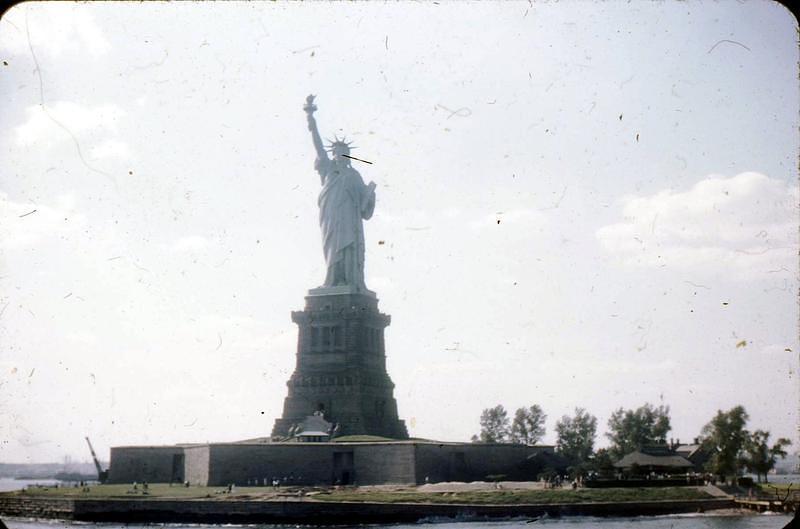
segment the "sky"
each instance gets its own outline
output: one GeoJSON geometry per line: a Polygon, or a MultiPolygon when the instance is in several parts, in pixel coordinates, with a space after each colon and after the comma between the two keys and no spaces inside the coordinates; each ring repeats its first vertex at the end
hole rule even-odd
{"type": "Polygon", "coordinates": [[[0,21],[0,462],[88,460],[87,434],[104,460],[110,446],[231,441],[269,435],[295,364],[297,331],[289,312],[302,309],[307,291],[324,281],[313,148],[302,108],[307,94],[316,94],[322,137],[345,136],[357,145],[355,168],[378,188],[375,214],[366,224],[366,281],[393,322],[386,332],[387,363],[401,416],[414,437],[464,442],[479,431],[480,410],[500,404],[511,410],[538,403],[548,415],[545,443],[555,443],[555,421],[582,406],[598,418],[597,446],[607,446],[606,423],[615,409],[664,404],[671,408],[672,437],[690,442],[717,411],[742,404],[750,414],[749,427],[792,438],[798,447],[798,201],[798,54],[795,18],[777,2],[749,0],[719,3],[698,2],[182,3],[27,3],[14,6],[0,21]]]}

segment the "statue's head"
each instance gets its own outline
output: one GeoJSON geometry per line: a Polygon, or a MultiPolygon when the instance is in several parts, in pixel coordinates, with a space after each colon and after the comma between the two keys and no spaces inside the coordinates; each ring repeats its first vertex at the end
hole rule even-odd
{"type": "Polygon", "coordinates": [[[330,143],[327,149],[331,154],[332,158],[336,160],[349,161],[348,157],[352,149],[356,148],[352,146],[352,142],[348,142],[335,136],[335,140],[330,143]]]}

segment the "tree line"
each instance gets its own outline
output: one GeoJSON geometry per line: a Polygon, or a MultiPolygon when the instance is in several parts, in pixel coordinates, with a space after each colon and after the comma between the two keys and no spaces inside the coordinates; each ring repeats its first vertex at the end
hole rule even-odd
{"type": "MultiPolygon", "coordinates": [[[[572,416],[564,415],[554,424],[557,437],[555,449],[568,463],[570,472],[575,475],[584,475],[591,471],[613,473],[613,463],[629,453],[646,447],[667,446],[667,436],[671,429],[669,406],[656,406],[647,403],[635,409],[616,409],[608,420],[608,433],[609,447],[595,450],[597,419],[583,408],[576,408],[572,416]]],[[[701,449],[708,455],[705,470],[725,481],[736,478],[745,470],[756,475],[759,482],[774,468],[778,459],[787,456],[786,447],[791,445],[790,439],[780,438],[770,445],[770,431],[758,429],[752,432],[747,429],[749,416],[743,406],[737,406],[727,411],[720,410],[702,429],[698,438],[701,449]]],[[[472,441],[478,443],[514,443],[532,445],[541,441],[546,433],[545,424],[547,416],[538,404],[517,409],[512,421],[503,405],[484,409],[480,417],[480,434],[472,436],[472,441]]]]}

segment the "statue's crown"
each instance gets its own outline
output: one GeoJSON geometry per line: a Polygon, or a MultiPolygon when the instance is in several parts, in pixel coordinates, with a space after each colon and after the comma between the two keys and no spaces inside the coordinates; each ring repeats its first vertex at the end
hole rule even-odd
{"type": "Polygon", "coordinates": [[[352,146],[352,142],[345,141],[345,138],[340,139],[336,135],[333,141],[329,140],[329,144],[326,150],[332,152],[338,149],[345,148],[348,152],[358,147],[352,146]]]}

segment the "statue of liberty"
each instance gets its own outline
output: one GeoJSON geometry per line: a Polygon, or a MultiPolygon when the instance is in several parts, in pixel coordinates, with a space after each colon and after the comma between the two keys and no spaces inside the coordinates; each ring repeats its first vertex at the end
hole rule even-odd
{"type": "Polygon", "coordinates": [[[318,198],[320,227],[322,232],[323,250],[327,268],[325,280],[321,288],[348,285],[354,287],[357,292],[367,292],[364,280],[365,245],[362,219],[369,220],[374,212],[376,186],[374,182],[365,185],[361,176],[351,165],[350,144],[336,137],[325,150],[313,114],[316,108],[313,95],[309,95],[304,106],[316,153],[315,168],[320,175],[322,187],[318,198]]]}

